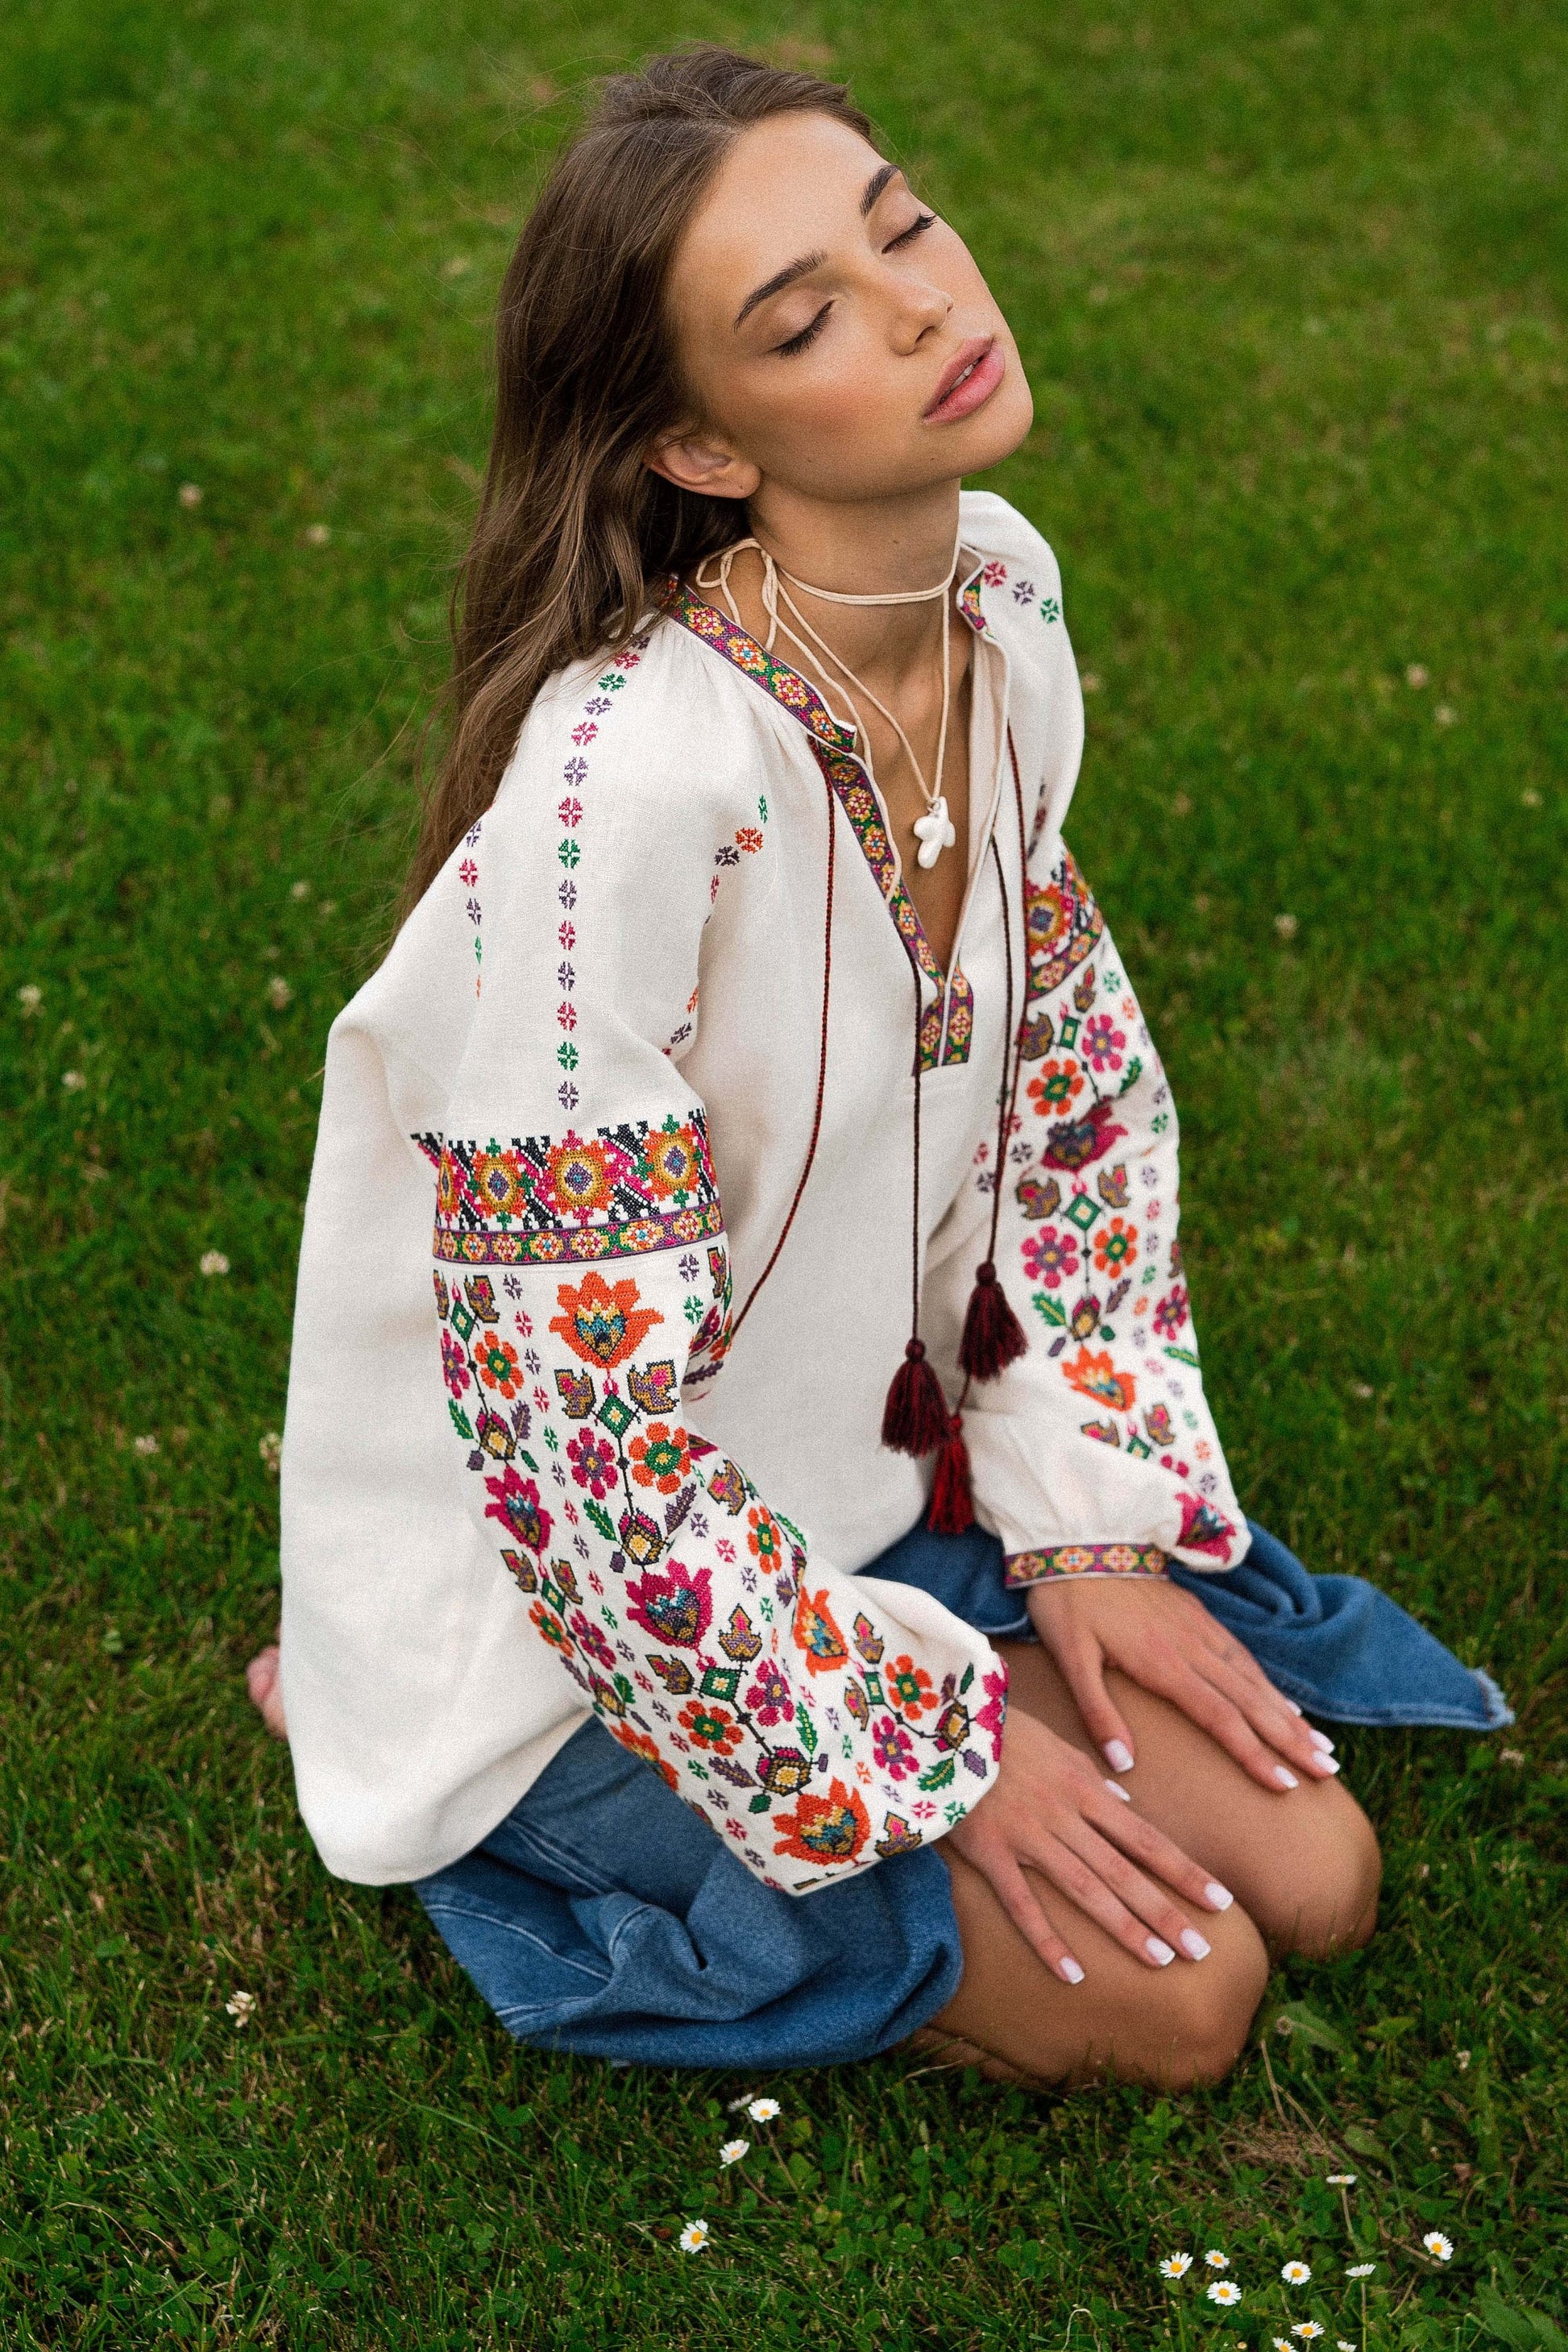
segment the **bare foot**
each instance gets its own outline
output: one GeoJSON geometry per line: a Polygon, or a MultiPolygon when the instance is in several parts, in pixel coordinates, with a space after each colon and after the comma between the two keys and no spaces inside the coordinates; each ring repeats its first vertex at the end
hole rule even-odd
{"type": "Polygon", "coordinates": [[[261,1715],[268,1729],[275,1738],[287,1740],[287,1727],[279,1684],[280,1654],[278,1645],[272,1644],[263,1649],[247,1665],[246,1675],[248,1695],[261,1715]]]}

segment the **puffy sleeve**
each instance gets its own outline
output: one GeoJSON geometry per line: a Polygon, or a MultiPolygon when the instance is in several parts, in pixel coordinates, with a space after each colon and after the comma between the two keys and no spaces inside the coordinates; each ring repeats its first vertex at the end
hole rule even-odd
{"type": "Polygon", "coordinates": [[[1060,833],[1082,743],[1078,686],[1060,613],[1055,562],[1037,541],[1055,593],[1048,656],[1057,712],[1034,778],[1026,775],[1027,977],[1020,1080],[1004,1166],[995,1167],[995,1138],[980,1149],[966,1195],[956,1203],[938,1278],[952,1290],[947,1311],[959,1320],[997,1184],[1001,1189],[995,1265],[1028,1339],[1027,1351],[993,1381],[972,1388],[963,1412],[978,1517],[1002,1538],[1012,1587],[1061,1576],[1161,1574],[1170,1555],[1197,1570],[1236,1567],[1250,1544],[1205,1391],[1179,1238],[1178,1122],[1170,1086],[1109,928],[1060,833]]]}
{"type": "Polygon", "coordinates": [[[700,1398],[730,1347],[732,1296],[724,1214],[703,1111],[679,1065],[699,1018],[703,935],[723,891],[767,892],[769,807],[743,724],[691,756],[692,730],[668,724],[667,695],[637,676],[647,647],[638,643],[532,719],[496,803],[437,886],[467,893],[475,949],[476,1012],[442,1129],[415,1139],[430,1161],[435,1252],[428,1379],[445,1386],[455,1475],[539,1650],[619,1741],[699,1811],[764,1882],[805,1894],[942,1833],[990,1787],[999,1759],[1006,1672],[987,1643],[921,1594],[843,1573],[701,1429],[700,1398]]]}

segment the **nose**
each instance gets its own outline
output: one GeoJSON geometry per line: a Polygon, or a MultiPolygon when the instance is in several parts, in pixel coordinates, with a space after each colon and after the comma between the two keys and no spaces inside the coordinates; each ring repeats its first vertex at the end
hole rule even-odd
{"type": "Polygon", "coordinates": [[[901,357],[911,354],[927,334],[943,326],[955,305],[954,298],[938,287],[904,281],[900,284],[896,299],[892,330],[894,348],[901,357]]]}

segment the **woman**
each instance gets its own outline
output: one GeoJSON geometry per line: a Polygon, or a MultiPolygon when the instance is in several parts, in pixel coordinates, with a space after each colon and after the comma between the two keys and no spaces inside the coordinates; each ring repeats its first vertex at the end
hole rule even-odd
{"type": "MultiPolygon", "coordinates": [[[[1175,1111],[1109,931],[1060,836],[1082,747],[1081,707],[1053,554],[1019,514],[959,485],[1017,448],[1032,414],[1015,341],[961,238],[921,204],[840,88],[703,49],[611,84],[525,226],[501,296],[495,446],[457,609],[453,730],[391,954],[334,1026],[305,1234],[285,1450],[282,1666],[258,1660],[252,1691],[289,1722],[303,1812],[330,1869],[370,1884],[410,1880],[480,1990],[520,2037],[616,2058],[738,2066],[850,2060],[919,2036],[1000,2076],[1212,2080],[1237,2056],[1275,1953],[1343,1950],[1373,1930],[1380,1857],[1324,1737],[1187,1584],[1297,1595],[1315,1581],[1239,1512],[1205,1399],[1177,1246],[1175,1111]]],[[[1401,1617],[1451,1706],[1486,1721],[1501,1704],[1401,1617]]]]}

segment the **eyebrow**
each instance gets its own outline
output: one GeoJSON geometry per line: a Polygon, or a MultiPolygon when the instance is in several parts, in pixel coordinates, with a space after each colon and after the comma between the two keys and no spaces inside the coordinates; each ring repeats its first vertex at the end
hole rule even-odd
{"type": "MultiPolygon", "coordinates": [[[[798,257],[749,294],[732,323],[737,330],[754,309],[822,265],[826,256],[819,249],[798,257]]],[[[889,184],[900,174],[900,167],[891,163],[882,164],[867,184],[858,205],[862,217],[868,217],[889,184]]]]}

